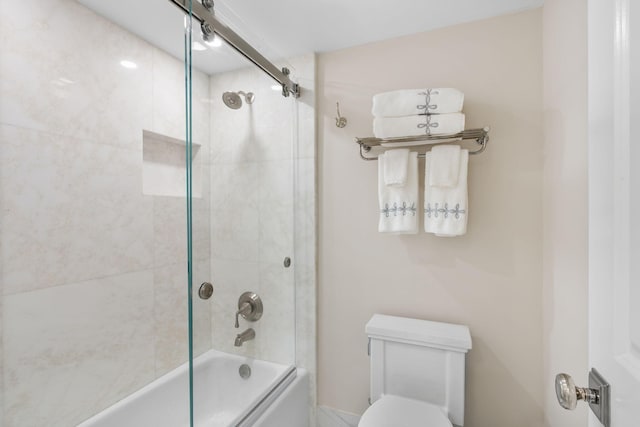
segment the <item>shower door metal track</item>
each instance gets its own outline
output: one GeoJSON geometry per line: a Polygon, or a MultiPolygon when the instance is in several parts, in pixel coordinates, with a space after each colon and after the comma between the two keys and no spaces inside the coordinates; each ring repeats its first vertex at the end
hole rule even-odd
{"type": "MultiPolygon", "coordinates": [[[[202,26],[207,28],[220,37],[232,47],[250,61],[261,69],[282,86],[282,95],[288,97],[291,93],[296,98],[300,96],[300,90],[298,84],[293,82],[289,77],[289,70],[285,68],[279,69],[236,33],[216,18],[213,13],[199,2],[195,0],[191,0],[192,16],[200,22],[202,26]]],[[[189,14],[189,4],[190,0],[168,0],[182,9],[185,13],[189,14]]]]}

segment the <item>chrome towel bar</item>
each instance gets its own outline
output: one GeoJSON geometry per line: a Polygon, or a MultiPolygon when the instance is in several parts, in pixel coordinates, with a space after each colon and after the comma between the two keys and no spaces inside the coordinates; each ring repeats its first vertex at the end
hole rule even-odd
{"type": "MultiPolygon", "coordinates": [[[[365,153],[369,153],[373,147],[385,145],[385,148],[389,148],[393,144],[403,144],[424,141],[422,144],[411,144],[409,147],[426,147],[438,144],[458,142],[461,140],[473,140],[481,147],[468,153],[471,155],[480,154],[485,150],[489,139],[489,127],[483,128],[465,130],[456,134],[440,135],[426,135],[386,138],[365,137],[363,138],[356,137],[354,141],[360,145],[360,157],[365,160],[377,160],[378,156],[366,156],[365,153]]],[[[426,155],[422,153],[417,156],[423,159],[426,155]]],[[[407,146],[398,145],[403,147],[407,146]]]]}

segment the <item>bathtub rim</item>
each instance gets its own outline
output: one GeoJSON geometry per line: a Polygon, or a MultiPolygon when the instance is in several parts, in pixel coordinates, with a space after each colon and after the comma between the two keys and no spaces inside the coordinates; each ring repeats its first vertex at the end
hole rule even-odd
{"type": "MultiPolygon", "coordinates": [[[[265,390],[247,404],[247,409],[241,411],[228,427],[250,427],[297,377],[297,369],[295,365],[286,365],[260,359],[255,359],[245,356],[228,353],[214,349],[210,349],[194,359],[194,371],[217,357],[229,357],[234,359],[249,360],[280,366],[283,370],[265,390]]],[[[138,398],[155,389],[161,387],[183,375],[188,376],[189,363],[186,362],[159,377],[132,393],[124,397],[78,424],[77,427],[92,427],[101,426],[97,423],[108,421],[115,412],[123,409],[138,398]]],[[[189,401],[188,391],[184,391],[189,401]]],[[[190,425],[188,418],[185,427],[190,425]]]]}

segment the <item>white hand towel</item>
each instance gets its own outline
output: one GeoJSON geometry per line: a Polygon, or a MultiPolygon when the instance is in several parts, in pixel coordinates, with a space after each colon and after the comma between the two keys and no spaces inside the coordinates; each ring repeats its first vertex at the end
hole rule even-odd
{"type": "Polygon", "coordinates": [[[373,102],[372,115],[379,117],[394,117],[407,116],[421,114],[437,114],[461,112],[463,107],[464,95],[461,91],[453,88],[435,88],[431,89],[414,89],[390,91],[374,95],[373,102]]]}
{"type": "Polygon", "coordinates": [[[453,187],[457,184],[459,173],[461,148],[457,145],[442,145],[433,147],[431,151],[431,163],[429,181],[431,186],[442,187],[453,187]]]}
{"type": "Polygon", "coordinates": [[[406,183],[409,158],[409,149],[398,149],[396,150],[389,150],[378,157],[380,161],[384,164],[384,183],[387,185],[403,185],[406,183]]]}
{"type": "Polygon", "coordinates": [[[385,184],[384,177],[384,162],[379,162],[378,167],[379,216],[379,232],[402,234],[416,234],[418,231],[418,212],[419,208],[418,199],[418,167],[417,152],[410,152],[409,155],[406,181],[404,185],[389,186],[385,184]]]}
{"type": "Polygon", "coordinates": [[[426,153],[425,160],[425,188],[424,211],[424,226],[425,232],[434,233],[438,236],[458,236],[466,233],[468,213],[467,173],[468,169],[468,150],[461,150],[460,155],[459,172],[456,185],[452,187],[441,187],[432,185],[430,181],[432,162],[432,156],[430,152],[426,153]]]}
{"type": "Polygon", "coordinates": [[[389,138],[405,136],[432,135],[445,135],[458,133],[464,130],[465,122],[465,115],[461,113],[452,113],[450,114],[424,115],[390,118],[375,117],[373,123],[373,128],[374,136],[378,138],[389,138]]]}

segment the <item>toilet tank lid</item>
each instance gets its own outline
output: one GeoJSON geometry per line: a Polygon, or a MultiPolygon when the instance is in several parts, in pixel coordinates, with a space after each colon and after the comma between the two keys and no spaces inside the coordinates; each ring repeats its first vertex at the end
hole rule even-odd
{"type": "Polygon", "coordinates": [[[385,315],[375,314],[366,325],[365,331],[370,338],[376,338],[404,342],[421,345],[448,349],[456,351],[467,352],[472,346],[470,332],[468,326],[431,321],[385,315]]]}

